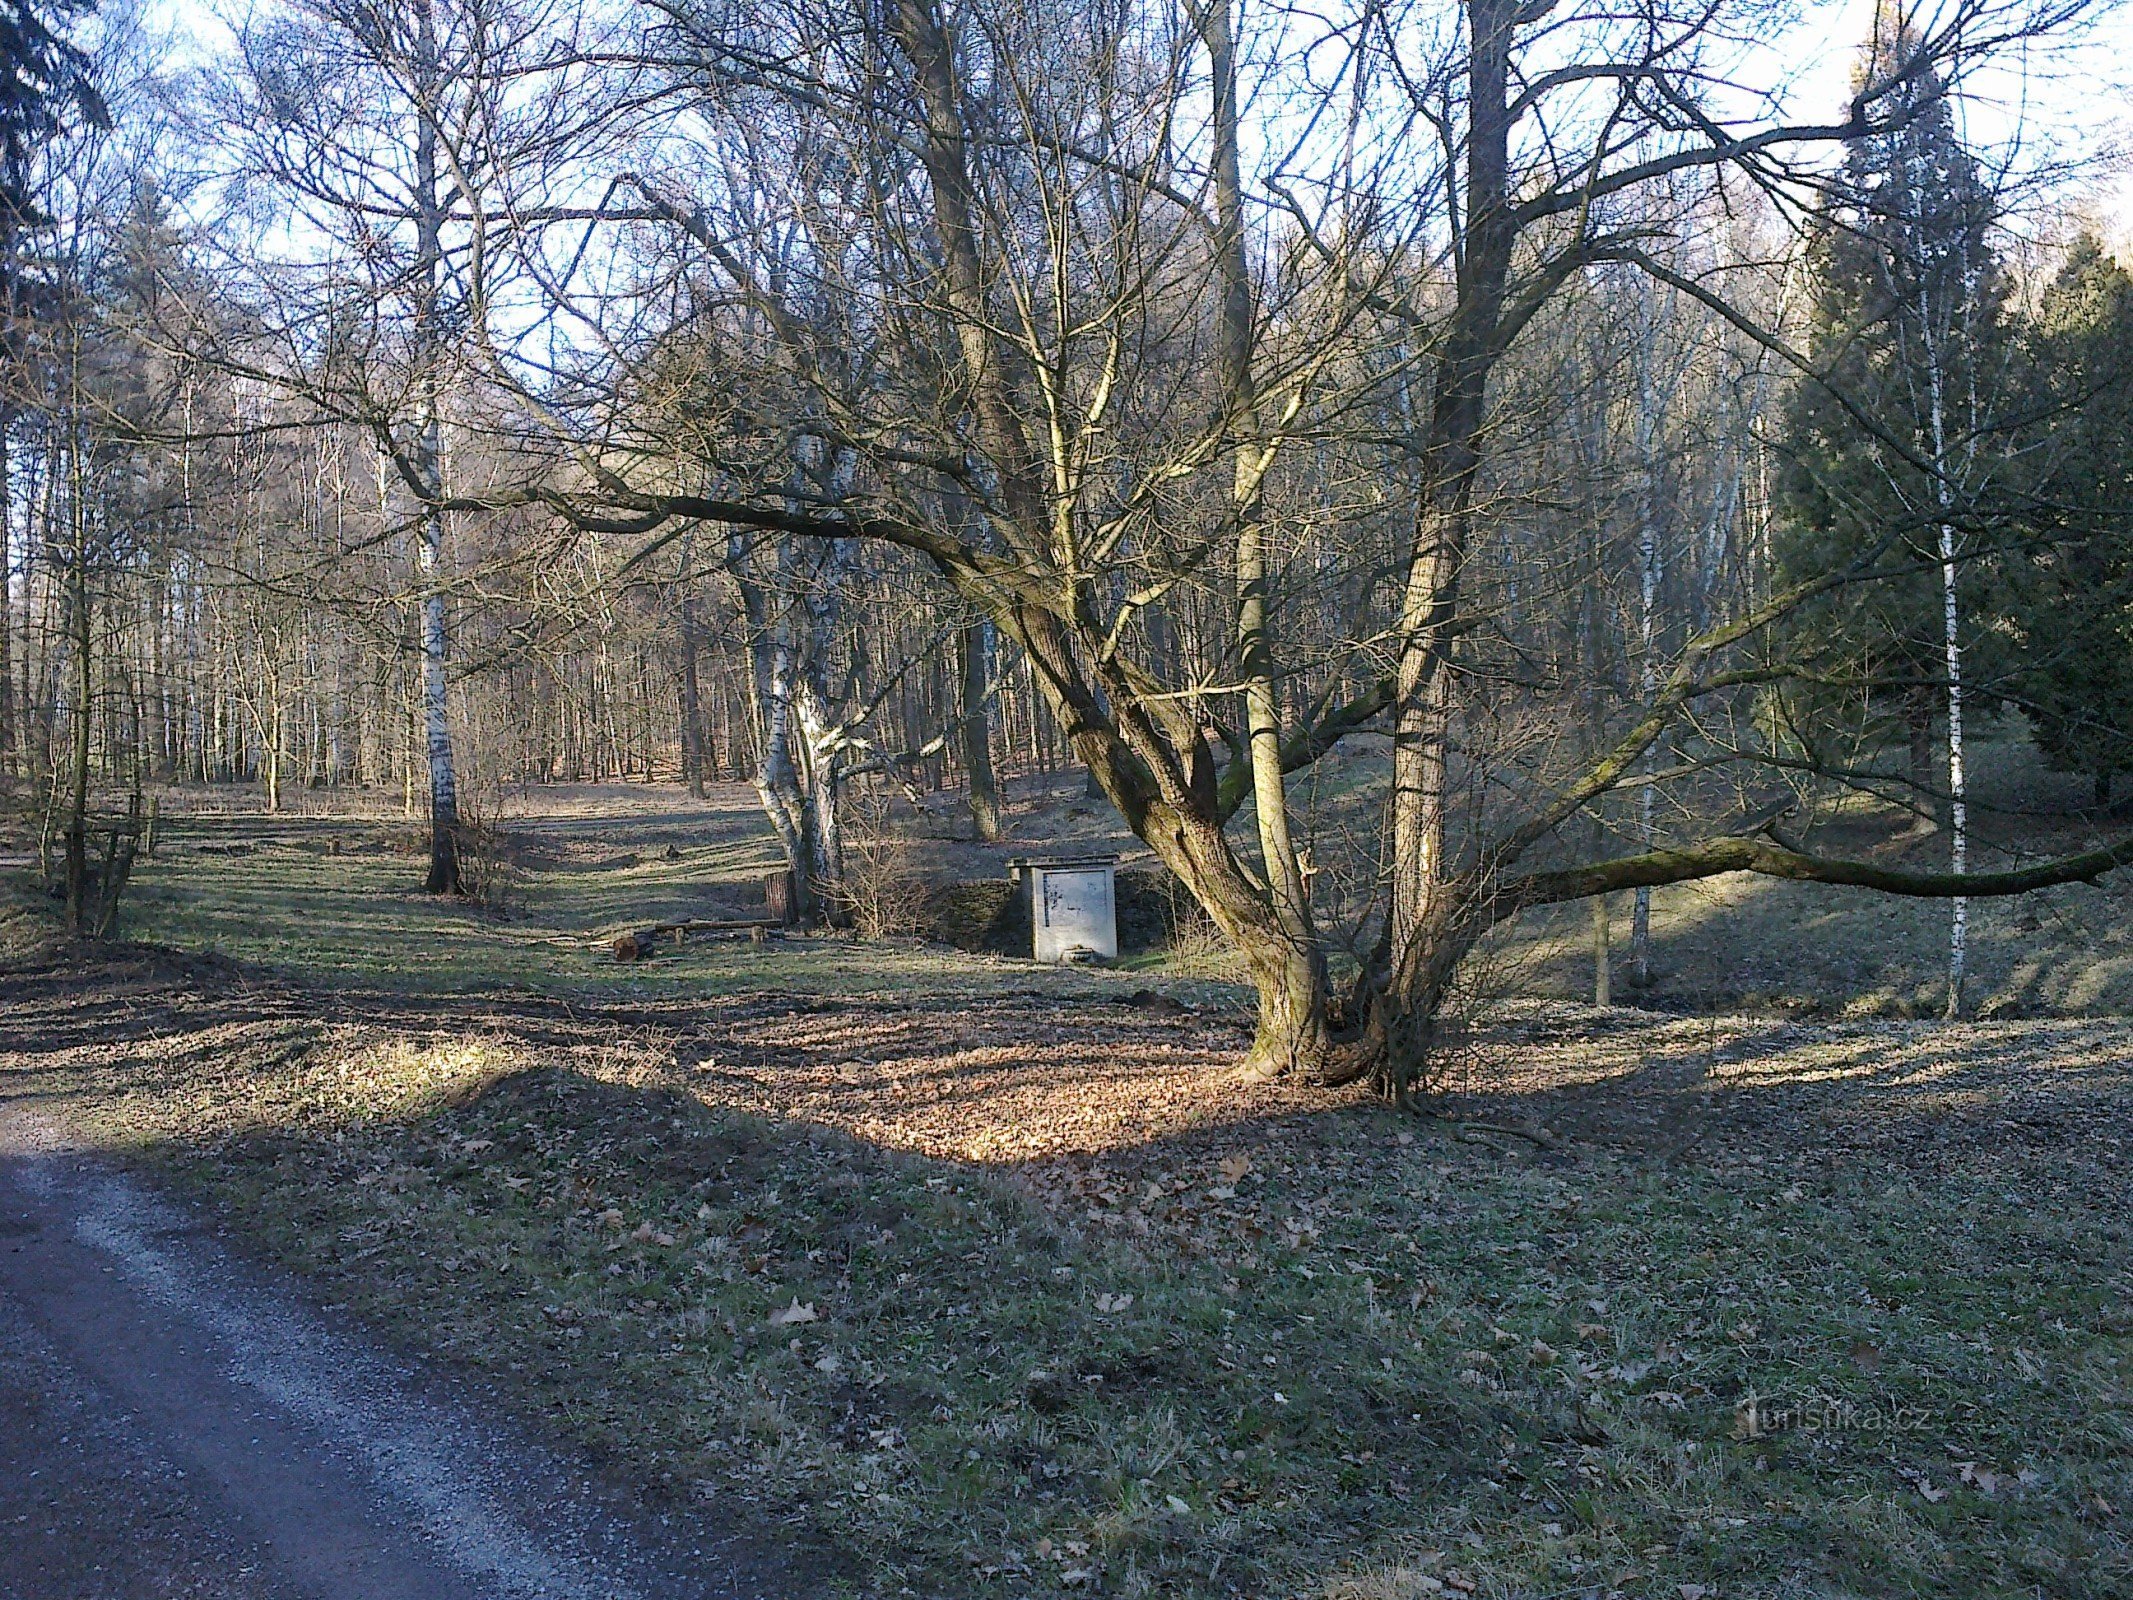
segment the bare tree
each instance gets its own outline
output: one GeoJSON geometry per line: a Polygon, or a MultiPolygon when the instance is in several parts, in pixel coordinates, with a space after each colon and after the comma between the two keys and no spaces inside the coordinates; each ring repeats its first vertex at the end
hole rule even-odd
{"type": "MultiPolygon", "coordinates": [[[[1344,29],[1351,133],[1335,158],[1316,140],[1265,137],[1319,119],[1338,99],[1306,84],[1303,48],[1278,26],[1260,33],[1261,147],[1272,151],[1247,192],[1241,33],[1235,11],[950,9],[932,0],[901,0],[883,12],[662,7],[660,58],[690,63],[674,86],[711,149],[765,155],[779,128],[830,116],[845,142],[835,191],[776,187],[772,220],[736,209],[739,190],[644,166],[619,178],[631,211],[693,244],[713,290],[694,337],[734,392],[680,474],[630,471],[611,441],[644,449],[641,362],[586,367],[579,391],[613,400],[548,424],[560,466],[543,482],[461,504],[546,504],[584,528],[667,540],[706,520],[839,546],[857,540],[919,555],[1022,652],[1082,760],[1124,817],[1238,946],[1260,995],[1253,1069],[1375,1074],[1400,1091],[1427,1068],[1437,1016],[1461,960],[1488,928],[1532,905],[1740,870],[1947,895],[1950,882],[1833,858],[1688,805],[1707,832],[1612,859],[1567,862],[1565,826],[1631,783],[1650,791],[1655,752],[1698,773],[1756,753],[1710,747],[1703,713],[1786,676],[1769,631],[1814,588],[1870,579],[1872,560],[1797,590],[1724,604],[1626,687],[1515,771],[1475,763],[1478,671],[1510,589],[1476,587],[1476,559],[1515,565],[1499,510],[1522,496],[1500,406],[1505,364],[1580,282],[1610,263],[1633,266],[1753,344],[1798,360],[1727,274],[1679,247],[1727,196],[1794,218],[1815,203],[1831,150],[1915,114],[1899,82],[1869,81],[1832,121],[1757,117],[1715,89],[1728,25],[1705,6],[1638,15],[1471,0],[1450,43],[1417,16],[1370,7],[1344,29]],[[1387,854],[1349,1004],[1336,1005],[1282,784],[1382,716],[1393,735],[1387,854]],[[792,431],[849,455],[851,472],[777,494],[792,431]],[[1270,498],[1289,492],[1285,557],[1318,570],[1287,588],[1267,538],[1270,498]],[[1225,644],[1177,653],[1223,594],[1225,644]],[[980,508],[984,539],[937,514],[946,492],[980,508]],[[1391,472],[1408,511],[1358,488],[1391,472]],[[1226,825],[1249,802],[1255,847],[1240,848],[1226,825]],[[1358,602],[1330,628],[1328,595],[1358,602]]],[[[1914,72],[1952,71],[2066,20],[2068,8],[1970,3],[1925,30],[1914,72]]],[[[1978,894],[2091,875],[2120,859],[2113,853],[1964,880],[1978,894]]]]}
{"type": "MultiPolygon", "coordinates": [[[[435,881],[449,888],[457,784],[477,713],[455,730],[446,688],[496,673],[480,697],[522,771],[649,774],[665,739],[684,778],[705,780],[709,702],[729,765],[751,750],[759,794],[804,894],[835,916],[842,886],[840,797],[853,783],[963,766],[978,833],[997,831],[992,708],[1040,760],[1061,742],[1236,947],[1259,996],[1252,1071],[1372,1076],[1402,1094],[1428,1073],[1442,1008],[1478,939],[1533,906],[1636,891],[1630,958],[1646,973],[1651,887],[1737,869],[1948,896],[1952,874],[1911,874],[1820,850],[1798,804],[1837,771],[1821,744],[1804,751],[1771,692],[1803,674],[1778,626],[1816,594],[1886,578],[1895,546],[1774,589],[1750,504],[1752,393],[1780,366],[1819,382],[1775,307],[1801,223],[1824,207],[1835,151],[1918,114],[1901,82],[1963,69],[2073,14],[1992,0],[1919,27],[1920,59],[1825,120],[1791,121],[1724,83],[1735,17],[1698,6],[1638,14],[1469,0],[1449,33],[1425,13],[1374,4],[1312,23],[1243,3],[748,5],[682,0],[642,8],[631,40],[576,38],[570,15],[432,0],[408,9],[308,0],[257,22],[234,90],[250,191],[302,206],[301,230],[247,232],[248,306],[211,324],[220,373],[275,397],[271,423],[355,438],[390,479],[337,572],[372,571],[397,540],[407,571],[335,626],[406,643],[412,665],[364,671],[415,712],[405,772],[427,768],[435,881]],[[1379,827],[1318,798],[1319,777],[1359,745],[1390,765],[1379,827]],[[732,626],[703,627],[697,605],[730,595],[732,626]]],[[[286,634],[259,608],[216,624],[202,728],[255,704],[243,773],[338,769],[323,662],[348,656],[299,602],[286,634]]],[[[1939,450],[1891,433],[1879,445],[1949,491],[1934,515],[1957,534],[1980,513],[1939,450]]],[[[1999,893],[2108,870],[2117,846],[2073,860],[1961,875],[1963,893],[1999,893]]],[[[294,587],[290,569],[256,561],[244,581],[294,587]]]]}
{"type": "Polygon", "coordinates": [[[554,49],[558,13],[514,0],[295,0],[249,18],[213,109],[230,135],[238,168],[228,221],[246,254],[227,253],[217,266],[253,286],[255,314],[239,327],[188,330],[224,368],[269,384],[323,420],[360,426],[402,483],[414,589],[431,842],[426,886],[431,893],[459,893],[459,779],[450,714],[453,579],[448,501],[456,491],[453,455],[473,456],[485,434],[478,354],[492,335],[501,299],[522,320],[526,307],[513,299],[511,238],[569,214],[545,198],[570,152],[599,131],[618,103],[569,70],[575,51],[554,49]]]}

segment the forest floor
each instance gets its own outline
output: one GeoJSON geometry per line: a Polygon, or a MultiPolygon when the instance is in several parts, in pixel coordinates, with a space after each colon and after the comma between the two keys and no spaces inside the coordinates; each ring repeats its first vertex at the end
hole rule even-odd
{"type": "Polygon", "coordinates": [[[669,1518],[744,1516],[839,1590],[862,1595],[1256,1594],[1390,1600],[1424,1597],[2133,1594],[2133,1254],[2133,1029],[2109,1016],[1943,1024],[1874,1017],[1602,1012],[1545,998],[1503,1001],[1478,1021],[1446,1116],[1418,1122],[1359,1097],[1233,1081],[1243,1012],[1218,969],[1064,972],[910,944],[705,942],[639,965],[603,958],[601,935],[682,908],[745,908],[766,857],[738,818],[718,835],[676,795],[624,791],[559,809],[504,915],[438,907],[414,893],[393,825],[351,817],[183,816],[145,877],[136,934],[165,946],[64,947],[25,912],[0,920],[0,1094],[148,1175],[314,1296],[471,1383],[669,1518]]]}

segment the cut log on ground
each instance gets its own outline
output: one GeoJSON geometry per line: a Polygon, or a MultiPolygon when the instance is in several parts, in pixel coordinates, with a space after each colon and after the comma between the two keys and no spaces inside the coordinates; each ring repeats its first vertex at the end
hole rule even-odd
{"type": "Polygon", "coordinates": [[[617,962],[632,962],[650,959],[662,942],[678,947],[695,933],[748,933],[753,939],[781,926],[775,918],[755,917],[732,919],[696,919],[658,924],[625,933],[613,939],[610,947],[617,962]]]}

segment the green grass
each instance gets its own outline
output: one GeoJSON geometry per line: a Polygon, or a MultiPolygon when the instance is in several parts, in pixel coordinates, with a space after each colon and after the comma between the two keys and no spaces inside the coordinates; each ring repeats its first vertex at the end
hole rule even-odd
{"type": "Polygon", "coordinates": [[[257,1244],[387,1327],[491,1378],[657,1498],[744,1502],[842,1563],[849,1593],[1215,1595],[1610,1594],[2083,1596],[2133,1592],[2133,1450],[2124,1362],[2133,1351],[2120,1079],[2094,1091],[2083,1140],[1918,1146],[1870,1160],[1785,1151],[1761,1127],[1693,1162],[1662,1164],[1597,1146],[1545,1164],[1503,1156],[1363,1107],[1015,1174],[882,1152],[824,1129],[746,1119],[706,1104],[636,1040],[533,1050],[502,1035],[416,1038],[265,1023],[171,1069],[167,1050],[103,1084],[102,1129],[241,1222],[257,1244]]]}
{"type": "MultiPolygon", "coordinates": [[[[1949,913],[1948,904],[1742,875],[1655,891],[1653,898],[1653,987],[1642,994],[1628,987],[1629,895],[1614,896],[1613,933],[1616,1001],[1668,1010],[1785,1012],[1829,1016],[1935,1016],[1944,1005],[1949,913]]],[[[2006,899],[1973,901],[1969,909],[1966,997],[1971,1014],[1980,1016],[2123,1015],[2133,1008],[2133,882],[2108,881],[2101,887],[2074,885],[2006,899]]],[[[1492,988],[1517,993],[1587,999],[1592,989],[1591,908],[1580,905],[1527,916],[1504,933],[1484,955],[1492,988]]]]}
{"type": "MultiPolygon", "coordinates": [[[[344,981],[445,992],[500,985],[592,992],[730,993],[785,986],[833,994],[990,992],[1023,983],[1028,967],[910,951],[825,954],[829,940],[765,951],[716,942],[635,973],[604,960],[604,939],[635,925],[756,909],[776,850],[753,798],[737,786],[699,803],[678,790],[622,786],[527,800],[502,823],[527,856],[507,873],[500,912],[423,896],[413,825],[352,816],[171,815],[165,847],[139,868],[127,912],[132,936],[344,981]],[[249,856],[203,855],[200,844],[271,840],[249,856]]],[[[1936,1016],[1945,998],[1946,905],[1739,875],[1654,892],[1652,989],[1629,987],[1629,895],[1614,897],[1615,998],[1665,1011],[1751,1011],[1833,1016],[1936,1016]]],[[[2080,885],[1971,906],[1968,1003],[1985,1016],[2122,1015],[2133,1010],[2133,875],[2080,885]]],[[[1484,1001],[1516,994],[1578,999],[1591,995],[1590,908],[1580,905],[1533,913],[1505,927],[1468,967],[1469,984],[1484,1001]]],[[[2024,745],[2003,737],[1980,746],[1975,763],[1979,793],[2012,810],[1979,812],[1980,860],[2009,845],[2033,855],[2093,842],[2074,816],[2042,814],[2065,802],[2065,784],[2037,771],[2024,745]]],[[[1056,796],[1022,804],[1015,844],[989,852],[931,842],[914,853],[923,870],[943,879],[997,876],[998,857],[1098,825],[1085,801],[1056,796]]],[[[1317,771],[1298,804],[1322,809],[1338,836],[1374,838],[1385,773],[1380,752],[1359,748],[1317,771]]],[[[1830,848],[1943,865],[1945,839],[1900,840],[1903,817],[1854,804],[1840,808],[1830,848]]],[[[1244,974],[1231,952],[1213,945],[1129,960],[1129,974],[1217,985],[1234,1003],[1244,974]]]]}
{"type": "MultiPolygon", "coordinates": [[[[788,991],[841,996],[932,996],[1010,992],[1041,980],[1050,991],[1077,997],[1128,992],[1147,983],[1135,970],[1044,972],[1032,963],[979,956],[914,941],[857,942],[843,934],[778,936],[759,946],[737,937],[693,940],[641,964],[615,962],[608,943],[620,931],[671,920],[744,915],[759,909],[765,841],[749,838],[689,848],[675,861],[647,850],[634,864],[517,868],[500,910],[420,892],[421,861],[398,850],[378,851],[382,830],[251,818],[246,826],[185,827],[139,870],[127,903],[125,933],[138,940],[217,955],[317,981],[436,995],[521,987],[568,994],[664,998],[788,991]],[[275,842],[246,855],[205,854],[197,847],[265,835],[275,842]],[[377,853],[327,854],[326,839],[351,835],[377,853]]],[[[1177,992],[1236,1001],[1232,985],[1187,985],[1177,992]]],[[[608,857],[621,862],[638,853],[618,848],[608,857]]]]}

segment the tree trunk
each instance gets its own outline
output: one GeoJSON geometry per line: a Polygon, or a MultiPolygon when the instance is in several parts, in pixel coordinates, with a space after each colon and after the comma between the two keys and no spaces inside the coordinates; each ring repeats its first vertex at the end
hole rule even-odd
{"type": "Polygon", "coordinates": [[[262,776],[265,795],[265,809],[270,814],[278,814],[281,808],[284,713],[278,694],[274,692],[271,716],[258,719],[262,741],[262,776]]]}
{"type": "Polygon", "coordinates": [[[1257,1015],[1253,1040],[1241,1069],[1245,1077],[1262,1078],[1293,1074],[1324,1078],[1336,1074],[1336,1044],[1328,1013],[1325,965],[1315,948],[1302,945],[1283,927],[1263,896],[1242,872],[1219,827],[1180,817],[1146,836],[1161,860],[1175,873],[1243,957],[1255,990],[1257,1015]]]}
{"type": "Polygon", "coordinates": [[[1246,253],[1237,117],[1237,87],[1230,0],[1212,0],[1201,12],[1201,30],[1211,63],[1224,385],[1238,442],[1232,472],[1232,502],[1236,525],[1236,629],[1262,869],[1278,948],[1246,955],[1267,968],[1260,982],[1262,1030],[1269,1033],[1269,1051],[1255,1045],[1254,1062],[1261,1069],[1286,1070],[1298,1064],[1269,1055],[1274,1037],[1301,1042],[1324,1021],[1325,957],[1312,920],[1307,881],[1291,835],[1269,626],[1268,569],[1260,489],[1272,452],[1261,440],[1253,360],[1257,312],[1246,253]],[[1296,1016],[1307,991],[1313,1016],[1296,1016]]]}
{"type": "Polygon", "coordinates": [[[850,906],[846,888],[845,855],[841,825],[841,779],[835,741],[836,728],[819,685],[812,672],[802,676],[794,703],[806,757],[802,775],[805,783],[807,862],[816,907],[825,920],[842,927],[849,924],[850,906]]]}
{"type": "Polygon", "coordinates": [[[448,638],[446,604],[441,585],[445,534],[443,513],[434,504],[443,494],[440,362],[444,355],[439,300],[442,290],[442,202],[439,196],[437,137],[432,98],[438,66],[431,0],[416,0],[418,27],[418,65],[424,81],[416,112],[418,324],[418,358],[421,362],[421,409],[415,451],[417,468],[432,503],[423,516],[417,538],[417,556],[422,585],[421,620],[422,694],[430,796],[430,865],[425,886],[429,894],[463,894],[459,850],[459,821],[454,754],[450,735],[447,670],[448,638]]]}
{"type": "MultiPolygon", "coordinates": [[[[819,559],[797,612],[806,621],[794,701],[805,760],[800,774],[807,788],[809,865],[818,907],[827,920],[843,927],[850,919],[842,828],[842,733],[831,699],[828,653],[840,632],[844,589],[853,550],[848,541],[836,540],[814,548],[819,559]]],[[[850,461],[840,453],[824,462],[831,499],[838,498],[849,483],[850,461]]]]}
{"type": "Polygon", "coordinates": [[[729,536],[729,569],[738,587],[749,628],[750,689],[762,735],[754,786],[794,882],[794,920],[811,921],[815,914],[808,812],[801,792],[794,750],[794,662],[789,615],[772,616],[764,585],[751,574],[749,542],[737,531],[729,536]]]}
{"type": "Polygon", "coordinates": [[[73,698],[67,812],[64,833],[66,909],[68,932],[78,935],[88,931],[90,913],[87,850],[87,827],[91,746],[91,676],[93,629],[89,594],[86,513],[80,502],[79,464],[77,459],[69,576],[69,637],[73,698]]]}
{"type": "MultiPolygon", "coordinates": [[[[699,630],[693,586],[684,574],[679,604],[679,626],[681,746],[683,774],[692,796],[701,799],[705,794],[706,764],[704,745],[704,721],[699,678],[699,630]]],[[[684,545],[684,564],[688,559],[689,545],[684,545]]]]}
{"type": "MultiPolygon", "coordinates": [[[[0,405],[0,781],[10,775],[16,767],[17,743],[12,651],[14,627],[12,489],[9,452],[12,427],[11,411],[0,405]]],[[[11,320],[12,280],[11,247],[0,227],[0,321],[11,320]]]]}
{"type": "Polygon", "coordinates": [[[1398,622],[1401,645],[1395,682],[1392,823],[1392,902],[1374,1035],[1389,1089],[1399,1095],[1426,1070],[1436,1039],[1435,1018],[1464,945],[1461,899],[1471,886],[1448,872],[1449,744],[1453,704],[1451,653],[1461,582],[1470,545],[1473,483],[1480,461],[1490,375],[1500,352],[1502,304],[1513,239],[1508,197],[1508,61],[1515,12],[1502,0],[1468,0],[1470,47],[1465,254],[1431,397],[1413,536],[1398,622]]]}
{"type": "MultiPolygon", "coordinates": [[[[1640,338],[1638,348],[1638,414],[1636,435],[1640,468],[1639,501],[1640,691],[1645,711],[1650,711],[1659,689],[1657,644],[1659,590],[1664,568],[1660,537],[1660,481],[1657,447],[1661,405],[1655,384],[1657,317],[1650,280],[1640,280],[1640,338]]],[[[1651,983],[1650,946],[1651,889],[1641,885],[1634,891],[1631,932],[1630,981],[1641,992],[1651,983]]],[[[1638,841],[1649,850],[1655,842],[1656,787],[1648,780],[1637,796],[1638,841]]],[[[1644,762],[1647,780],[1658,764],[1663,742],[1656,739],[1644,762]]]]}
{"type": "MultiPolygon", "coordinates": [[[[454,756],[448,719],[447,638],[444,596],[433,591],[424,597],[422,608],[422,680],[425,743],[430,791],[431,860],[425,888],[430,894],[463,894],[459,856],[459,817],[454,756]]],[[[440,560],[441,515],[426,516],[422,539],[425,573],[434,574],[440,560]]]]}
{"type": "MultiPolygon", "coordinates": [[[[1942,518],[1938,530],[1938,552],[1942,590],[1943,651],[1947,681],[1947,775],[1952,872],[1959,877],[1967,871],[1967,820],[1963,688],[1959,626],[1956,533],[1950,517],[1953,499],[1946,430],[1946,377],[1938,324],[1930,315],[1930,306],[1920,305],[1927,345],[1931,435],[1934,457],[1936,499],[1942,518]]],[[[1967,897],[1951,898],[1945,1015],[1952,1019],[1962,1015],[1967,943],[1967,897]]]]}
{"type": "Polygon", "coordinates": [[[990,621],[979,621],[960,629],[957,638],[961,748],[969,785],[969,801],[974,837],[981,842],[996,842],[1002,837],[1003,823],[997,780],[991,753],[992,727],[990,687],[994,654],[994,629],[990,621]]]}

